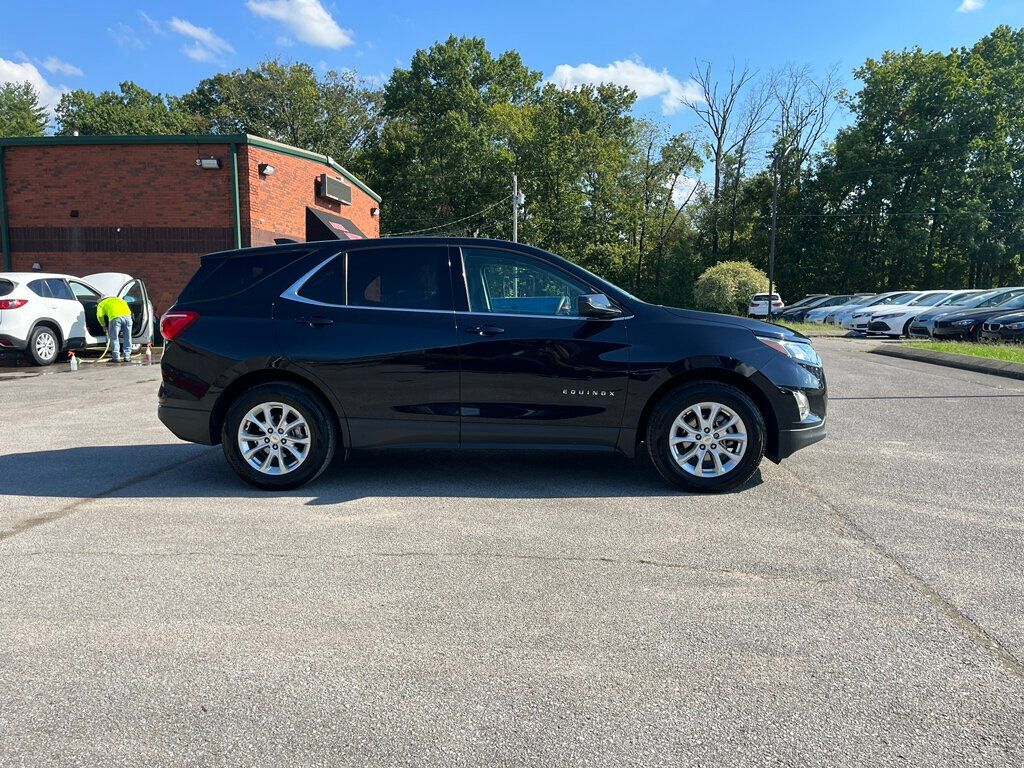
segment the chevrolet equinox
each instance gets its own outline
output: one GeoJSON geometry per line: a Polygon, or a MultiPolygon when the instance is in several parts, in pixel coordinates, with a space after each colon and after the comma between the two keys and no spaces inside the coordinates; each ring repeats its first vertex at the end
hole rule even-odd
{"type": "Polygon", "coordinates": [[[724,491],[748,481],[765,455],[776,463],[825,436],[826,384],[820,359],[807,338],[782,327],[753,320],[649,304],[562,258],[533,247],[503,241],[461,238],[395,238],[279,245],[209,254],[160,324],[165,341],[158,417],[180,439],[206,444],[221,443],[228,463],[246,482],[269,491],[295,488],[320,476],[338,451],[391,447],[436,447],[616,450],[630,457],[645,449],[661,477],[688,491],[724,491]]]}

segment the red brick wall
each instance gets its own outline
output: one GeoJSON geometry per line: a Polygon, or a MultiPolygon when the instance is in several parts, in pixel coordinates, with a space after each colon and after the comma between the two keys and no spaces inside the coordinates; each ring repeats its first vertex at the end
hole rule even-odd
{"type": "Polygon", "coordinates": [[[241,147],[240,168],[247,168],[247,178],[242,181],[243,211],[248,211],[249,219],[243,218],[243,227],[248,230],[249,242],[253,245],[272,245],[276,236],[304,241],[306,237],[306,207],[313,207],[350,219],[369,237],[379,237],[379,217],[371,216],[371,209],[380,205],[358,187],[322,163],[313,160],[291,156],[254,146],[241,147]],[[352,205],[344,205],[316,197],[315,180],[325,172],[341,179],[352,188],[352,205]],[[268,163],[277,169],[273,176],[261,177],[257,169],[260,163],[268,163]]]}
{"type": "MultiPolygon", "coordinates": [[[[158,312],[166,311],[198,266],[201,254],[234,247],[230,147],[226,144],[201,145],[161,144],[94,145],[89,144],[5,147],[4,157],[14,270],[27,270],[36,262],[45,270],[82,276],[99,271],[125,272],[144,279],[158,312]],[[223,167],[205,171],[195,165],[197,156],[220,158],[223,167]]],[[[347,217],[369,236],[379,236],[379,219],[369,212],[379,204],[353,184],[353,205],[341,205],[316,198],[314,180],[324,172],[339,176],[324,163],[239,144],[239,179],[243,245],[271,245],[276,236],[305,241],[305,207],[312,206],[347,217]],[[259,163],[274,164],[277,174],[265,178],[258,176],[259,163]]]]}
{"type": "Polygon", "coordinates": [[[35,226],[83,227],[94,226],[205,227],[231,226],[232,204],[229,145],[144,145],[17,146],[5,148],[5,164],[10,225],[14,227],[35,226]],[[196,155],[219,157],[224,167],[215,171],[202,170],[195,165],[196,155]],[[69,218],[72,208],[80,211],[77,219],[69,218]]]}

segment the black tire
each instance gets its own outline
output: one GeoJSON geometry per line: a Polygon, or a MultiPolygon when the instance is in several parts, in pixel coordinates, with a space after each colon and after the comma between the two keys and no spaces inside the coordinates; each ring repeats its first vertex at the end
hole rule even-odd
{"type": "Polygon", "coordinates": [[[701,381],[685,385],[667,394],[655,407],[648,422],[645,438],[648,452],[652,463],[662,478],[671,484],[690,492],[721,492],[730,490],[745,483],[757,469],[764,455],[766,429],[763,415],[750,398],[738,388],[715,381],[701,381]],[[746,451],[733,468],[718,476],[699,477],[684,470],[673,456],[669,443],[672,426],[676,418],[692,405],[705,402],[721,404],[730,409],[742,419],[747,431],[746,451]]]}
{"type": "Polygon", "coordinates": [[[245,391],[231,404],[223,424],[221,438],[223,452],[230,466],[247,483],[264,490],[287,490],[299,487],[317,478],[331,464],[339,437],[336,422],[328,406],[317,396],[303,387],[285,382],[258,385],[245,391]],[[308,453],[296,468],[284,474],[266,474],[251,466],[243,456],[238,441],[241,422],[252,409],[265,403],[280,403],[294,409],[306,422],[309,441],[308,453]]]}
{"type": "Polygon", "coordinates": [[[47,366],[52,364],[58,359],[61,349],[61,341],[58,333],[48,326],[42,325],[35,327],[29,337],[26,353],[30,361],[37,366],[47,366]]]}
{"type": "Polygon", "coordinates": [[[902,332],[902,336],[907,338],[911,338],[910,327],[913,322],[914,322],[915,318],[910,318],[905,324],[902,332]]]}

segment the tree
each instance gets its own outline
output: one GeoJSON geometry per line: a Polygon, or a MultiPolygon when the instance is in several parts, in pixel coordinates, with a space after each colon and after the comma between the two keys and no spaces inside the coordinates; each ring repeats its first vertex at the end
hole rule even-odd
{"type": "Polygon", "coordinates": [[[80,89],[63,94],[56,108],[57,133],[63,135],[79,134],[88,135],[186,134],[210,132],[209,120],[191,113],[183,104],[181,98],[153,93],[129,81],[120,84],[120,92],[106,91],[98,94],[80,89]]]}
{"type": "Polygon", "coordinates": [[[0,88],[0,137],[31,136],[43,136],[48,121],[46,109],[40,104],[38,92],[29,82],[22,83],[4,83],[0,88]]]}
{"type": "Polygon", "coordinates": [[[756,294],[767,291],[768,279],[764,272],[745,261],[725,261],[709,268],[698,278],[694,290],[695,301],[700,309],[731,314],[743,314],[751,297],[756,294]]]}
{"type": "Polygon", "coordinates": [[[380,92],[350,70],[339,72],[332,70],[319,78],[311,65],[303,63],[284,63],[276,59],[262,62],[254,69],[237,70],[207,78],[181,100],[187,110],[206,119],[215,133],[251,133],[330,156],[346,166],[355,165],[366,140],[380,128],[380,92]]]}

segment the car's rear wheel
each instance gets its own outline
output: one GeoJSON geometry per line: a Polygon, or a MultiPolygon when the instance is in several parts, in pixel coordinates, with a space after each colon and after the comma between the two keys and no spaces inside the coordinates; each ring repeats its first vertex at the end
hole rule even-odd
{"type": "Polygon", "coordinates": [[[653,465],[664,479],[676,486],[692,492],[721,492],[740,486],[751,477],[759,465],[765,450],[765,427],[763,415],[749,397],[737,388],[713,380],[686,385],[671,392],[655,407],[647,426],[646,443],[653,465]]]}
{"type": "Polygon", "coordinates": [[[259,385],[248,390],[235,400],[229,409],[222,428],[222,447],[228,463],[243,480],[259,488],[269,490],[285,490],[298,487],[315,479],[328,467],[334,455],[337,439],[336,421],[318,397],[300,386],[282,382],[259,385]]]}
{"type": "Polygon", "coordinates": [[[57,333],[48,326],[37,326],[30,335],[28,342],[27,352],[30,359],[35,365],[46,366],[55,362],[60,350],[60,342],[57,333]]]}

